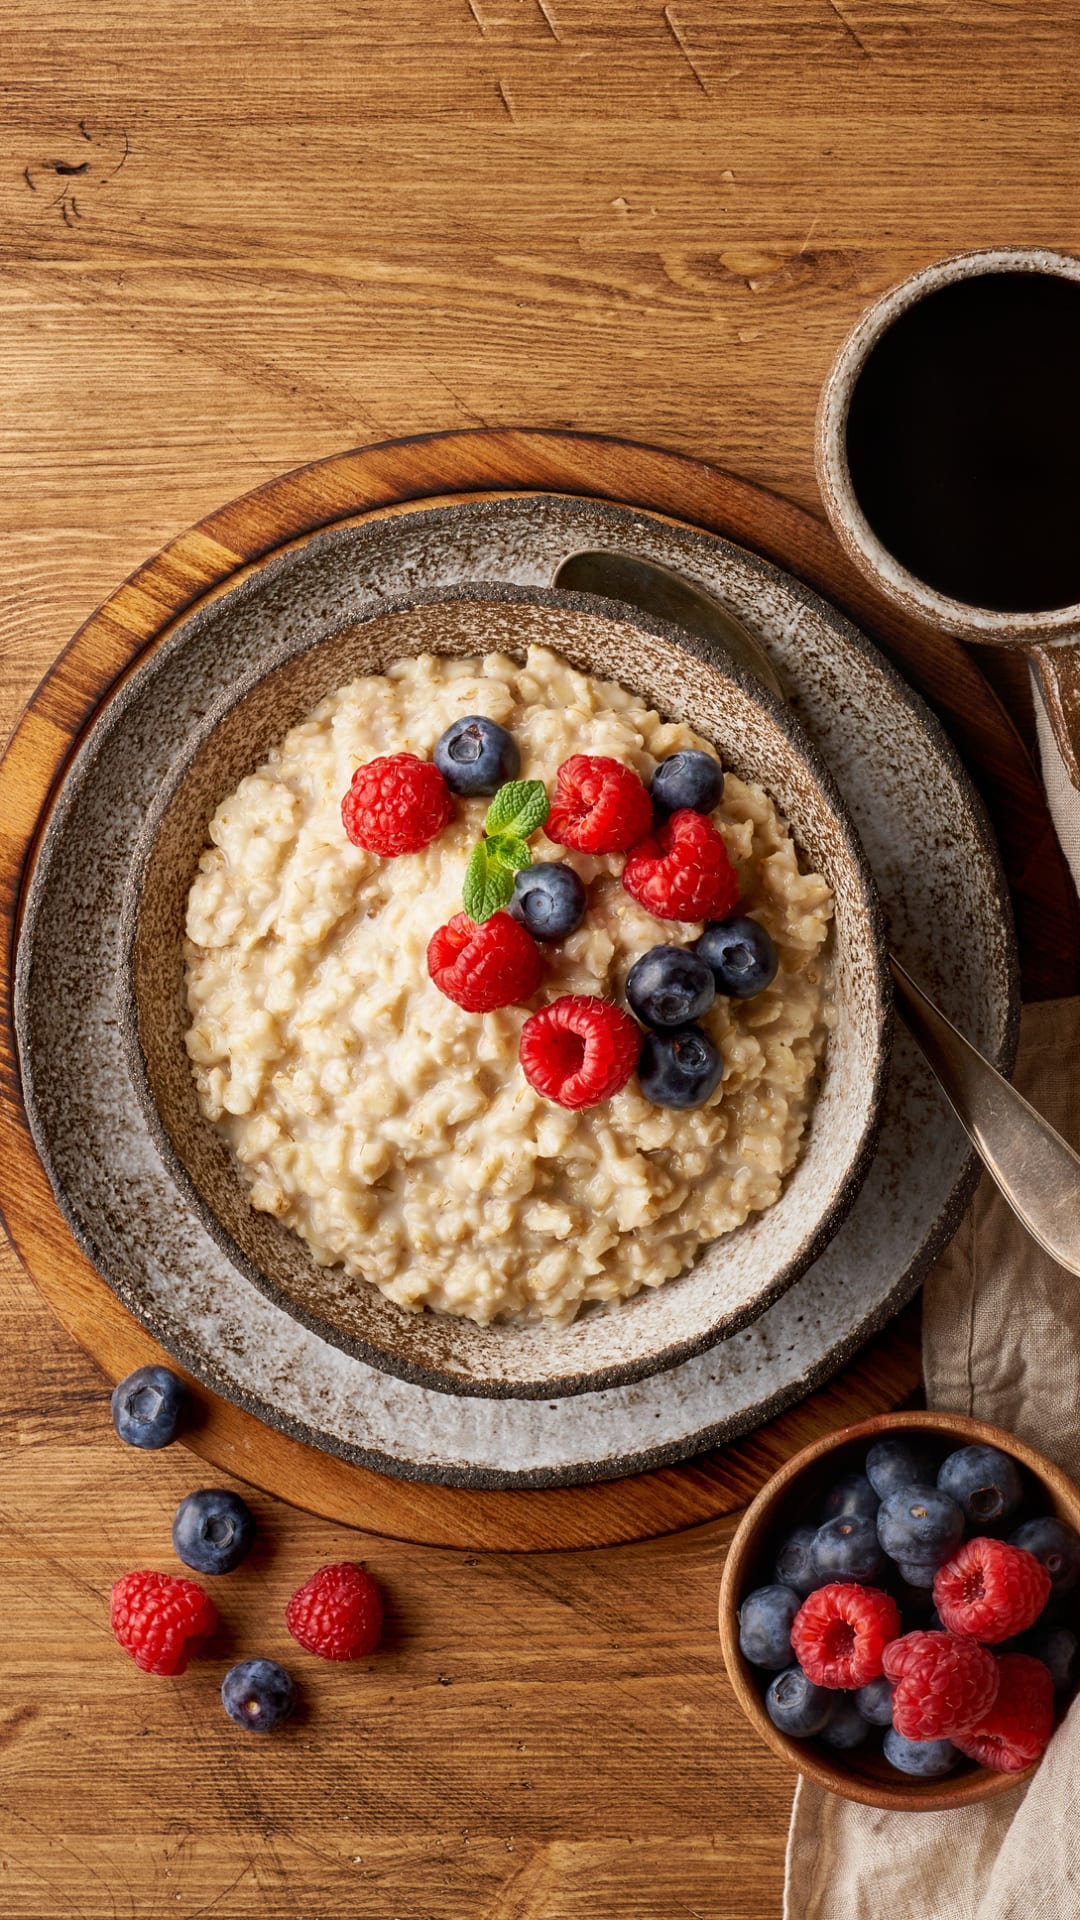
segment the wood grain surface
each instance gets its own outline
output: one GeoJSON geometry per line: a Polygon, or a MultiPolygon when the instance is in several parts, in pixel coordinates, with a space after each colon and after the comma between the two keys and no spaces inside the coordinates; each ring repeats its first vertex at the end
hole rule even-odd
{"type": "MultiPolygon", "coordinates": [[[[813,507],[812,422],[817,390],[838,341],[864,302],[935,254],[1001,240],[1080,245],[1075,85],[1080,26],[1070,0],[769,0],[727,8],[693,0],[632,10],[611,0],[291,0],[202,8],[133,0],[11,0],[5,11],[0,166],[1,709],[8,722],[77,624],[147,553],[245,488],[341,446],[411,432],[522,421],[627,434],[722,463],[813,507]]],[[[280,1743],[235,1738],[213,1700],[221,1659],[179,1682],[142,1680],[109,1646],[102,1600],[118,1570],[141,1563],[168,1565],[167,1522],[194,1475],[186,1452],[140,1459],[112,1442],[99,1374],[64,1336],[8,1253],[2,1262],[4,1688],[0,1700],[0,1912],[14,1920],[156,1920],[167,1914],[287,1920],[775,1920],[791,1779],[771,1754],[751,1747],[718,1667],[712,1609],[728,1522],[606,1553],[510,1558],[373,1543],[259,1498],[267,1545],[227,1586],[228,1649],[284,1651],[279,1609],[292,1584],[323,1558],[363,1552],[391,1587],[393,1636],[369,1671],[302,1668],[308,1714],[280,1743]]],[[[1024,676],[988,660],[1026,726],[1024,676]]]]}

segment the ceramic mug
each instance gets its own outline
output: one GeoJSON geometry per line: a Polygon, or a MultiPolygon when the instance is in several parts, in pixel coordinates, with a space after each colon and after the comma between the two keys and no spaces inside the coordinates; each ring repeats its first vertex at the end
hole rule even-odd
{"type": "Polygon", "coordinates": [[[1036,669],[1055,738],[1074,786],[1080,789],[1080,603],[1036,611],[1006,612],[970,604],[936,589],[904,566],[877,536],[862,510],[849,469],[845,432],[853,393],[872,350],[901,315],[933,293],[958,281],[993,273],[1034,273],[1080,281],[1080,258],[1041,248],[971,250],[930,265],[890,290],[859,319],[840,349],[823,389],[818,414],[816,440],[817,473],[824,505],[833,528],[851,560],[891,600],[908,612],[966,641],[1021,648],[1036,669]]]}

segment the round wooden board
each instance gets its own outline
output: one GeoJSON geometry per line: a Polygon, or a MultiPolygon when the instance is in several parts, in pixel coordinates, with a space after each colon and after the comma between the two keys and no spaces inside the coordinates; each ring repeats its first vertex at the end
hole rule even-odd
{"type": "MultiPolygon", "coordinates": [[[[32,1145],[20,1099],[10,1008],[10,967],[23,882],[42,824],[75,744],[109,691],[180,615],[270,553],[331,523],[447,496],[542,489],[606,498],[656,511],[726,535],[787,568],[848,611],[886,649],[943,716],[988,802],[1014,890],[1029,999],[1073,991],[1080,953],[1074,895],[1033,767],[1018,732],[977,668],[960,647],[884,607],[851,569],[825,526],[792,505],[716,468],[656,449],[588,435],[487,429],[385,443],[301,468],[231,503],[179,537],[129,579],[80,630],[35,693],[0,762],[0,909],[6,934],[0,1038],[0,1211],[21,1261],[60,1320],[112,1380],[163,1353],[120,1305],[71,1238],[32,1145]]],[[[737,1510],[791,1452],[843,1424],[896,1407],[915,1395],[919,1381],[918,1315],[913,1306],[830,1385],[742,1441],[684,1466],[582,1488],[503,1493],[452,1489],[395,1480],[355,1468],[277,1433],[193,1383],[194,1418],[184,1440],[202,1458],[301,1507],[370,1531],[427,1544],[515,1551],[608,1545],[669,1532],[737,1510]]]]}

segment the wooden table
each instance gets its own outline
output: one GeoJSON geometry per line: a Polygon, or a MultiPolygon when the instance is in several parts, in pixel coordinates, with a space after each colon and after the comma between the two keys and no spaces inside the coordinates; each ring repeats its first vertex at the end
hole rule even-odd
{"type": "MultiPolygon", "coordinates": [[[[813,505],[811,432],[816,393],[841,334],[867,299],[934,254],[1004,239],[1076,246],[1080,161],[1073,99],[1080,31],[1072,5],[766,0],[723,8],[694,0],[634,9],[604,0],[274,0],[201,8],[148,0],[11,0],[6,12],[0,172],[3,602],[0,720],[5,726],[70,632],[119,579],[181,526],[279,470],[357,442],[426,429],[512,422],[609,430],[709,457],[813,505]]],[[[525,1558],[464,1555],[368,1541],[256,1497],[264,1539],[250,1568],[227,1584],[225,1650],[287,1653],[281,1610],[290,1588],[323,1558],[367,1555],[392,1596],[387,1648],[362,1668],[313,1673],[303,1723],[280,1743],[235,1738],[206,1683],[143,1680],[111,1646],[103,1598],[119,1570],[164,1563],[171,1510],[199,1474],[184,1450],[143,1458],[113,1441],[103,1379],[60,1332],[6,1250],[0,1256],[4,1441],[0,1517],[4,1684],[0,1690],[0,1910],[7,1920],[145,1920],[213,1914],[217,1920],[762,1920],[778,1914],[790,1778],[745,1736],[719,1668],[713,1609],[728,1521],[638,1548],[525,1558]]]]}

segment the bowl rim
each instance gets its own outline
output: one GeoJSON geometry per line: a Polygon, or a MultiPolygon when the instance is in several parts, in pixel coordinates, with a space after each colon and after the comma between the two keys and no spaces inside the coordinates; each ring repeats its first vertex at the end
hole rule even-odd
{"type": "MultiPolygon", "coordinates": [[[[867,922],[876,1015],[876,1045],[863,1129],[831,1199],[785,1263],[747,1305],[726,1312],[706,1327],[640,1357],[582,1371],[521,1378],[455,1374],[416,1362],[345,1331],[303,1306],[265,1273],[225,1228],[183,1164],[156,1104],[140,1035],[134,961],[142,891],[161,824],[193,761],[223,720],[269,677],[344,629],[337,628],[313,643],[305,635],[276,653],[271,665],[254,668],[215,699],[188,733],[162,780],[143,821],[126,878],[117,937],[116,1002],[124,1058],[140,1110],[169,1177],[230,1263],[275,1305],[319,1337],[362,1362],[421,1387],[477,1398],[558,1398],[624,1386],[669,1369],[708,1350],[759,1317],[804,1273],[833,1237],[853,1205],[871,1164],[880,1126],[893,1032],[893,1005],[883,916],[874,876],[860,838],[826,761],[804,732],[794,712],[714,643],[624,603],[604,597],[478,579],[383,599],[347,625],[353,629],[425,605],[502,603],[553,607],[627,624],[677,647],[734,684],[783,733],[816,782],[840,830],[859,886],[859,907],[867,922]]],[[[246,598],[265,576],[257,574],[238,584],[235,593],[246,598]]],[[[220,595],[204,611],[217,617],[229,595],[220,595]]],[[[281,558],[299,561],[304,550],[281,558]]]]}
{"type": "Polygon", "coordinates": [[[876,1808],[909,1811],[939,1811],[983,1801],[1027,1782],[1035,1774],[1039,1761],[1018,1773],[1001,1773],[981,1766],[951,1783],[949,1779],[918,1786],[897,1775],[897,1786],[847,1773],[839,1760],[828,1759],[815,1747],[782,1733],[769,1718],[750,1666],[738,1643],[738,1608],[759,1525],[772,1516],[780,1499],[807,1468],[853,1442],[899,1431],[923,1430],[956,1440],[958,1444],[985,1443],[1006,1452],[1054,1494],[1070,1512],[1073,1524],[1080,1528],[1080,1489],[1059,1466],[1019,1437],[992,1424],[962,1414],[921,1409],[876,1415],[837,1429],[795,1453],[773,1474],[743,1513],[726,1552],[719,1593],[718,1622],[724,1664],[738,1704],[754,1731],[779,1757],[817,1785],[845,1799],[876,1808]]]}

